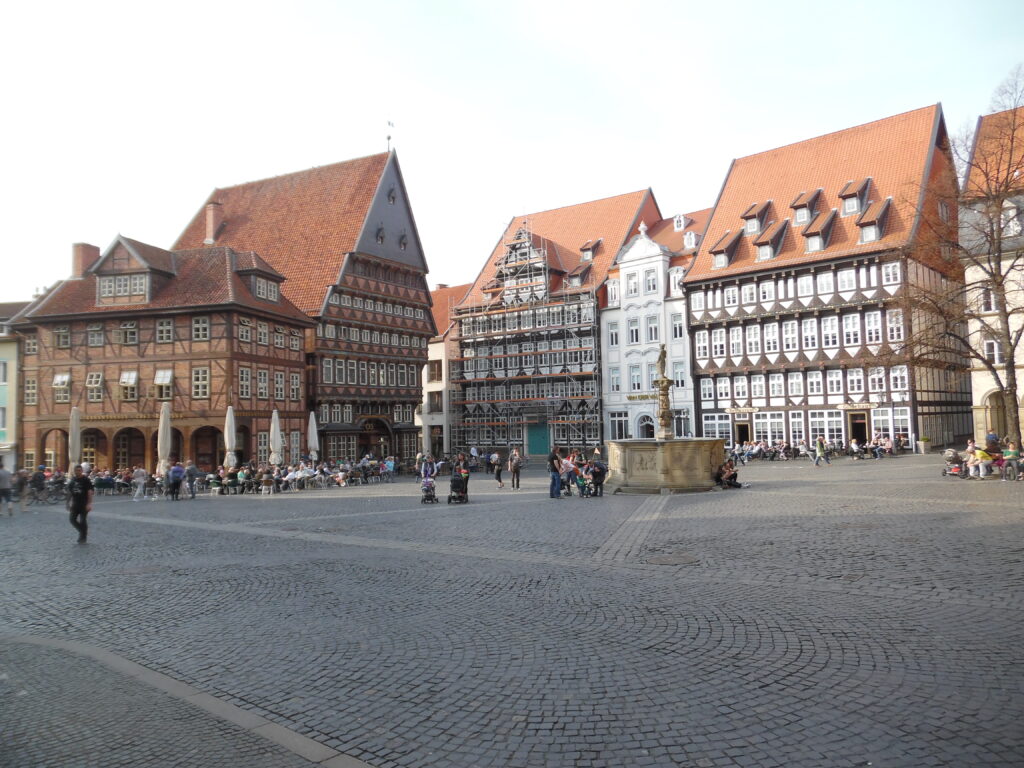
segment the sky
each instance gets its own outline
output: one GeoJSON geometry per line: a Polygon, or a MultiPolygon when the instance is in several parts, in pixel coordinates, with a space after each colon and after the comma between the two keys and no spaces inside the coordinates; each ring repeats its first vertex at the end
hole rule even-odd
{"type": "Polygon", "coordinates": [[[119,233],[168,249],[213,189],[372,154],[396,148],[429,266],[429,285],[472,281],[512,217],[652,187],[664,217],[712,207],[732,159],[942,101],[949,131],[967,130],[988,109],[993,90],[1024,57],[1024,33],[1017,3],[999,0],[911,2],[689,2],[515,1],[351,2],[319,0],[146,3],[98,1],[7,3],[0,13],[0,60],[5,118],[0,123],[0,222],[7,249],[0,266],[0,301],[28,301],[36,290],[70,275],[71,244],[84,241],[105,249],[119,233]]]}

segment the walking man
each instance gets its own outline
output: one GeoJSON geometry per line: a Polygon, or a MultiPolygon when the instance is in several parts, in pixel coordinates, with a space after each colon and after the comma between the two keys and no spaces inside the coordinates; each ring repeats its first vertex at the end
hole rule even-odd
{"type": "Polygon", "coordinates": [[[199,477],[200,473],[198,469],[191,460],[188,460],[186,465],[185,472],[186,481],[191,500],[194,500],[196,496],[196,483],[199,477]]]}
{"type": "Polygon", "coordinates": [[[13,516],[12,485],[12,475],[10,471],[5,468],[0,458],[0,511],[2,511],[2,506],[5,501],[7,505],[7,512],[9,516],[13,516]]]}
{"type": "Polygon", "coordinates": [[[133,501],[139,501],[144,499],[145,493],[145,488],[147,480],[147,471],[140,466],[136,465],[132,475],[132,479],[135,486],[135,492],[133,497],[133,501]]]}
{"type": "Polygon", "coordinates": [[[508,466],[511,476],[512,490],[520,490],[520,476],[522,461],[518,449],[513,449],[508,462],[508,466]]]}
{"type": "Polygon", "coordinates": [[[814,466],[818,467],[821,460],[824,459],[827,465],[831,465],[830,457],[828,455],[827,448],[822,437],[818,435],[815,446],[815,455],[814,466]]]}
{"type": "Polygon", "coordinates": [[[68,484],[69,496],[70,524],[79,531],[78,544],[86,543],[88,530],[87,521],[87,515],[91,511],[94,489],[93,483],[83,472],[80,465],[75,465],[74,474],[68,484]]]}
{"type": "Polygon", "coordinates": [[[561,499],[561,458],[559,455],[557,446],[553,446],[548,458],[548,463],[551,480],[549,494],[552,499],[561,499]]]}

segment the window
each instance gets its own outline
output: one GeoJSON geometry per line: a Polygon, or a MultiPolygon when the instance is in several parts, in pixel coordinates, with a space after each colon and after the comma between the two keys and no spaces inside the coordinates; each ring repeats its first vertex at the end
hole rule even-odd
{"type": "Polygon", "coordinates": [[[902,341],[904,337],[903,318],[902,310],[898,309],[891,309],[887,311],[887,337],[889,342],[897,342],[902,341]]]}
{"type": "Polygon", "coordinates": [[[257,369],[256,374],[257,382],[256,393],[258,398],[263,399],[269,398],[269,372],[265,369],[257,369]]]}
{"type": "Polygon", "coordinates": [[[768,378],[769,390],[769,395],[775,397],[784,395],[784,379],[783,374],[770,374],[768,378]]]}
{"type": "Polygon", "coordinates": [[[842,394],[843,390],[843,380],[842,371],[838,370],[828,370],[826,374],[827,390],[828,394],[842,394]]]}
{"type": "Polygon", "coordinates": [[[853,314],[843,315],[843,337],[845,346],[855,346],[861,344],[860,319],[859,315],[853,314]]]}
{"type": "Polygon", "coordinates": [[[868,384],[869,392],[880,392],[885,390],[885,369],[881,367],[874,367],[869,369],[868,376],[868,384]]]}
{"type": "Polygon", "coordinates": [[[54,345],[58,348],[70,348],[70,331],[68,326],[58,326],[53,330],[54,345]]]}
{"type": "Polygon", "coordinates": [[[728,258],[729,258],[727,253],[717,253],[713,255],[713,268],[725,268],[728,264],[728,258]]]}
{"type": "Polygon", "coordinates": [[[156,390],[156,396],[158,400],[171,400],[173,396],[173,369],[159,369],[155,372],[154,383],[156,390]]]}
{"type": "Polygon", "coordinates": [[[251,369],[245,368],[239,368],[238,394],[240,399],[247,399],[251,397],[251,369]]]}
{"type": "Polygon", "coordinates": [[[784,439],[784,433],[785,417],[783,412],[753,413],[753,422],[754,440],[763,441],[770,443],[784,439]]]}
{"type": "Polygon", "coordinates": [[[762,302],[770,302],[775,300],[775,283],[769,280],[770,281],[764,281],[759,284],[760,294],[760,298],[762,302]]]}
{"type": "Polygon", "coordinates": [[[103,323],[97,323],[95,324],[90,324],[87,328],[87,344],[91,347],[96,347],[103,346],[104,342],[103,323]]]}
{"type": "Polygon", "coordinates": [[[860,237],[860,242],[865,243],[876,242],[879,238],[879,231],[877,223],[861,226],[860,237]]]}
{"type": "Polygon", "coordinates": [[[285,348],[285,335],[283,330],[276,330],[274,334],[274,346],[280,348],[285,348]]]}
{"type": "Polygon", "coordinates": [[[197,341],[208,341],[210,338],[210,321],[208,317],[202,316],[192,317],[192,340],[197,341]]]}
{"type": "Polygon", "coordinates": [[[653,315],[646,318],[646,342],[655,342],[659,341],[660,330],[659,323],[659,318],[653,315]]]}
{"type": "Polygon", "coordinates": [[[689,299],[691,311],[702,311],[705,306],[705,296],[703,292],[698,292],[691,294],[689,299]]]}
{"type": "Polygon", "coordinates": [[[859,196],[844,197],[843,206],[843,214],[846,215],[857,213],[861,210],[861,202],[859,196]]]}
{"type": "Polygon", "coordinates": [[[740,376],[733,379],[733,388],[734,396],[737,400],[746,399],[748,395],[747,382],[747,378],[744,376],[740,376]]]}
{"type": "Polygon", "coordinates": [[[852,369],[847,372],[847,391],[852,394],[861,394],[864,390],[864,382],[863,369],[852,369]]]}
{"type": "Polygon", "coordinates": [[[762,375],[753,375],[750,379],[750,389],[751,397],[757,398],[761,398],[765,397],[765,377],[762,375]]]}
{"type": "Polygon", "coordinates": [[[122,345],[134,345],[138,343],[138,334],[137,321],[124,321],[120,323],[119,334],[119,340],[122,345]]]}
{"type": "Polygon", "coordinates": [[[707,438],[711,438],[724,439],[727,443],[731,442],[731,423],[729,414],[703,414],[703,436],[707,438]]]}
{"type": "Polygon", "coordinates": [[[760,230],[760,219],[753,217],[745,221],[745,231],[747,235],[758,234],[760,230]]]}
{"type": "Polygon", "coordinates": [[[626,297],[634,297],[639,295],[639,279],[637,273],[629,273],[626,278],[626,297]]]}
{"type": "Polygon", "coordinates": [[[761,351],[760,332],[760,327],[756,325],[752,325],[746,327],[747,349],[748,356],[759,355],[761,351]]]}
{"type": "Polygon", "coordinates": [[[130,276],[130,293],[133,295],[143,295],[146,293],[147,277],[145,274],[136,274],[130,276]]]}
{"type": "Polygon", "coordinates": [[[997,340],[987,339],[983,343],[983,350],[985,358],[988,362],[996,365],[1004,363],[1004,359],[1001,345],[997,340]]]}
{"type": "Polygon", "coordinates": [[[805,441],[804,422],[804,416],[802,411],[791,411],[789,416],[790,420],[790,442],[792,446],[797,446],[800,442],[805,441]]]}
{"type": "Polygon", "coordinates": [[[106,298],[114,296],[114,281],[113,277],[101,277],[99,280],[99,294],[101,298],[106,298]]]}
{"type": "Polygon", "coordinates": [[[638,344],[640,340],[639,319],[635,318],[630,318],[627,323],[628,331],[628,344],[638,344]]]}
{"type": "Polygon", "coordinates": [[[24,382],[24,401],[26,405],[36,405],[38,402],[38,384],[36,378],[26,378],[24,382]]]}
{"type": "Polygon", "coordinates": [[[717,398],[721,400],[727,401],[731,400],[731,380],[727,377],[718,377],[716,380],[717,398]]]}
{"type": "Polygon", "coordinates": [[[174,341],[174,323],[173,319],[158,319],[156,322],[156,343],[169,343],[174,341]]]}
{"type": "Polygon", "coordinates": [[[685,327],[682,313],[671,314],[672,340],[680,340],[685,338],[685,327]]]}
{"type": "Polygon", "coordinates": [[[804,350],[812,350],[816,349],[818,345],[817,330],[817,321],[813,318],[809,318],[802,321],[802,341],[804,350]]]}
{"type": "Polygon", "coordinates": [[[619,346],[619,330],[618,323],[609,323],[608,328],[608,347],[613,348],[619,346]]]}
{"type": "Polygon", "coordinates": [[[700,389],[701,399],[705,401],[709,401],[714,399],[714,389],[713,380],[710,378],[702,378],[700,382],[700,389]]]}
{"type": "Polygon", "coordinates": [[[129,276],[125,275],[114,277],[115,285],[115,294],[118,296],[125,296],[129,295],[130,287],[130,283],[129,276]]]}
{"type": "Polygon", "coordinates": [[[890,369],[890,387],[892,391],[908,390],[908,368],[904,365],[899,366],[895,366],[890,369]]]}
{"type": "Polygon", "coordinates": [[[821,235],[810,235],[806,237],[806,253],[812,253],[823,250],[823,239],[821,235]]]}
{"type": "Polygon", "coordinates": [[[834,290],[834,276],[832,272],[826,271],[827,272],[822,272],[817,275],[817,291],[819,295],[824,295],[831,294],[834,290]]]}
{"type": "Polygon", "coordinates": [[[102,386],[103,380],[103,372],[89,372],[86,377],[87,399],[90,402],[102,402],[103,398],[103,390],[102,386]]]}
{"type": "Polygon", "coordinates": [[[856,290],[856,271],[853,269],[846,269],[838,272],[838,287],[839,291],[851,291],[856,290]]]}
{"type": "MultiPolygon", "coordinates": [[[[321,377],[322,383],[333,383],[334,379],[333,373],[334,371],[334,361],[330,358],[322,358],[322,373],[321,377]]],[[[343,368],[339,370],[339,376],[338,383],[343,383],[343,368]]]]}
{"type": "Polygon", "coordinates": [[[901,280],[900,273],[900,264],[897,262],[891,262],[882,265],[882,281],[883,285],[892,285],[899,284],[901,280]]]}
{"type": "Polygon", "coordinates": [[[207,367],[198,367],[192,369],[192,399],[208,399],[210,396],[210,369],[207,367]]]}
{"type": "Polygon", "coordinates": [[[638,392],[642,390],[641,369],[639,365],[629,365],[630,391],[634,392],[638,392]]]}
{"type": "Polygon", "coordinates": [[[729,352],[732,357],[741,357],[743,353],[743,334],[741,326],[735,326],[729,329],[729,352]]]}
{"type": "Polygon", "coordinates": [[[608,296],[609,305],[617,305],[619,302],[619,280],[609,280],[607,284],[608,296]]]}
{"type": "Polygon", "coordinates": [[[807,395],[818,395],[822,394],[822,373],[819,371],[812,371],[807,373],[807,395]]]}
{"type": "Polygon", "coordinates": [[[810,218],[810,208],[803,206],[795,209],[794,220],[795,224],[805,224],[809,222],[810,218]]]}
{"type": "Polygon", "coordinates": [[[779,350],[779,326],[773,323],[764,326],[763,330],[764,348],[764,353],[777,353],[779,350]]]}
{"type": "Polygon", "coordinates": [[[724,305],[728,307],[731,306],[736,306],[738,302],[738,290],[736,286],[730,286],[725,288],[723,293],[724,301],[724,305]]]}
{"type": "Polygon", "coordinates": [[[274,398],[277,400],[284,400],[285,396],[285,372],[275,371],[274,374],[274,398]]]}
{"type": "Polygon", "coordinates": [[[695,340],[695,353],[697,358],[707,358],[709,353],[709,334],[707,330],[696,331],[694,338],[695,340]]]}
{"type": "Polygon", "coordinates": [[[299,351],[301,347],[301,337],[298,335],[294,335],[294,331],[290,337],[289,342],[289,348],[294,351],[299,351]]]}
{"type": "Polygon", "coordinates": [[[23,347],[24,354],[38,354],[38,337],[35,335],[30,335],[25,337],[24,336],[23,347]]]}
{"type": "Polygon", "coordinates": [[[657,370],[655,364],[647,364],[647,389],[651,390],[655,389],[655,382],[657,378],[657,370]]]}
{"type": "MultiPolygon", "coordinates": [[[[269,325],[265,322],[257,322],[257,343],[261,345],[269,345],[269,325]]],[[[333,338],[335,327],[332,325],[327,325],[328,336],[333,338]]]]}
{"type": "Polygon", "coordinates": [[[842,412],[837,410],[828,411],[808,411],[809,435],[809,442],[814,443],[820,435],[826,442],[842,440],[842,412]]]}
{"type": "Polygon", "coordinates": [[[811,275],[803,275],[797,278],[797,294],[802,297],[813,295],[813,279],[811,275]]]}
{"type": "Polygon", "coordinates": [[[937,204],[937,208],[938,214],[940,218],[943,222],[949,222],[950,209],[948,203],[945,201],[940,200],[937,204]]]}
{"type": "Polygon", "coordinates": [[[838,347],[838,317],[834,316],[829,316],[821,318],[821,344],[823,348],[831,348],[838,347]]]}
{"type": "Polygon", "coordinates": [[[756,285],[752,283],[748,283],[741,287],[741,304],[748,305],[754,303],[756,300],[756,285]]]}
{"type": "Polygon", "coordinates": [[[137,400],[138,390],[138,371],[122,371],[119,378],[120,398],[126,401],[133,401],[137,400]]]}
{"type": "Polygon", "coordinates": [[[993,292],[991,288],[986,287],[986,288],[981,289],[981,312],[992,312],[996,310],[996,306],[993,292]]]}
{"type": "Polygon", "coordinates": [[[624,440],[629,438],[629,420],[627,412],[610,412],[609,417],[610,430],[613,440],[624,440]]]}
{"type": "Polygon", "coordinates": [[[864,321],[865,343],[870,344],[880,344],[882,339],[881,320],[881,312],[877,311],[864,313],[864,321]]]}
{"type": "Polygon", "coordinates": [[[757,246],[757,260],[762,261],[773,259],[774,251],[773,246],[770,244],[763,244],[757,246]]]}
{"type": "Polygon", "coordinates": [[[656,271],[652,269],[648,270],[645,270],[644,277],[644,290],[645,294],[655,293],[657,290],[657,280],[656,271]]]}
{"type": "Polygon", "coordinates": [[[712,357],[724,357],[726,353],[726,332],[724,328],[720,328],[712,330],[712,357]]]}
{"type": "Polygon", "coordinates": [[[619,367],[613,367],[609,369],[609,391],[615,393],[621,391],[621,375],[619,367]]]}
{"type": "Polygon", "coordinates": [[[798,324],[796,320],[782,322],[783,344],[783,351],[795,351],[799,349],[799,341],[798,324]]]}
{"type": "Polygon", "coordinates": [[[686,384],[686,367],[684,362],[674,362],[672,375],[673,379],[673,386],[680,388],[684,388],[686,384]]]}

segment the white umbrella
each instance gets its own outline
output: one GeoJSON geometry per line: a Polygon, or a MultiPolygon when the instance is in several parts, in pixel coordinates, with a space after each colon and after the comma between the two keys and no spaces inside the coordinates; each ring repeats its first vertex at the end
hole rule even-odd
{"type": "Polygon", "coordinates": [[[269,460],[272,465],[278,465],[282,463],[282,459],[283,441],[278,410],[274,409],[272,415],[270,433],[270,453],[269,460]]]}
{"type": "Polygon", "coordinates": [[[76,464],[80,463],[81,453],[81,419],[80,412],[77,406],[72,406],[70,413],[69,435],[68,442],[68,460],[69,464],[68,469],[69,473],[76,464]]]}
{"type": "Polygon", "coordinates": [[[169,402],[164,402],[162,405],[159,419],[157,445],[158,459],[157,475],[166,476],[169,470],[169,463],[171,448],[172,433],[171,432],[171,406],[169,402]]]}
{"type": "Polygon", "coordinates": [[[225,467],[232,468],[238,465],[238,461],[235,451],[237,450],[236,439],[236,427],[233,406],[228,406],[225,419],[224,432],[224,439],[226,452],[225,463],[225,467]]]}
{"type": "Polygon", "coordinates": [[[318,459],[319,443],[315,412],[311,410],[308,425],[307,446],[311,460],[315,463],[318,459]]]}

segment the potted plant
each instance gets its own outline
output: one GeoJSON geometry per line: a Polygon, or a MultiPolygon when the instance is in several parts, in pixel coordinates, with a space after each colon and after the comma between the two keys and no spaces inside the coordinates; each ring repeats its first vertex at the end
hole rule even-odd
{"type": "Polygon", "coordinates": [[[929,452],[930,438],[926,436],[918,438],[917,443],[918,453],[925,454],[929,452]]]}

